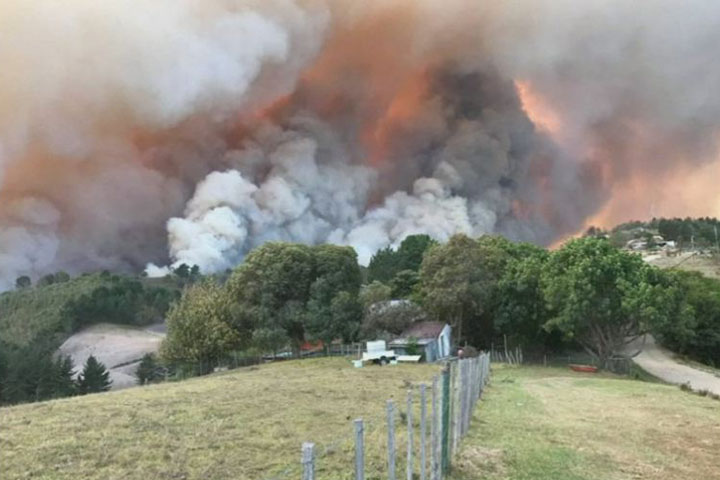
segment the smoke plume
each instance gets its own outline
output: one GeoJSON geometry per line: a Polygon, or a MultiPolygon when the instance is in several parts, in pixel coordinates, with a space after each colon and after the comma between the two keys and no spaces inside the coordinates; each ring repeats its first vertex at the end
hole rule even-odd
{"type": "MultiPolygon", "coordinates": [[[[60,269],[75,273],[91,269],[137,271],[147,265],[198,264],[205,273],[235,266],[251,248],[268,240],[350,244],[365,262],[377,248],[398,244],[406,235],[425,232],[443,241],[455,232],[501,234],[546,245],[594,221],[608,223],[651,215],[710,215],[719,213],[717,139],[720,128],[719,65],[720,7],[708,1],[627,3],[619,0],[522,0],[506,2],[459,0],[167,0],[99,2],[87,0],[6,0],[0,4],[0,218],[0,290],[10,288],[18,275],[37,276],[60,269]]],[[[148,273],[159,274],[167,270],[150,265],[148,273]]]]}

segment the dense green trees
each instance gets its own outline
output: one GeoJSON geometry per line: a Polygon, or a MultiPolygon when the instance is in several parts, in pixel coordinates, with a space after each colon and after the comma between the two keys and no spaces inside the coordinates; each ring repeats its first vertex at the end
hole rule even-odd
{"type": "Polygon", "coordinates": [[[361,275],[355,251],[349,247],[326,245],[311,247],[303,245],[283,243],[268,243],[251,252],[243,264],[236,268],[227,283],[227,291],[237,306],[238,322],[252,330],[265,330],[258,337],[264,345],[268,338],[279,339],[278,331],[283,330],[296,350],[305,339],[318,339],[329,341],[339,338],[350,340],[356,336],[361,318],[361,306],[357,299],[361,281],[361,275]]]}
{"type": "Polygon", "coordinates": [[[674,271],[669,273],[672,284],[675,289],[676,295],[685,300],[687,309],[683,315],[667,315],[653,325],[653,331],[658,339],[666,346],[677,352],[709,365],[720,366],[720,281],[706,277],[697,272],[674,271]]]}
{"type": "Polygon", "coordinates": [[[542,288],[550,318],[545,324],[546,329],[555,328],[580,345],[604,366],[610,357],[622,351],[629,342],[650,329],[652,325],[665,320],[670,315],[682,314],[684,310],[682,297],[674,296],[674,292],[661,273],[646,264],[639,256],[614,248],[606,240],[590,237],[571,241],[552,254],[543,269],[541,278],[542,288]]]}
{"type": "Polygon", "coordinates": [[[390,284],[399,273],[405,271],[418,272],[422,263],[425,252],[438,243],[427,235],[410,235],[403,240],[397,250],[388,247],[377,252],[372,258],[368,266],[368,282],[379,281],[383,283],[390,284]]]}
{"type": "Polygon", "coordinates": [[[172,301],[177,298],[177,290],[160,287],[145,287],[141,281],[128,277],[108,276],[106,284],[99,286],[89,293],[67,302],[62,308],[61,314],[67,332],[73,332],[85,326],[95,323],[99,320],[106,322],[136,325],[144,325],[162,321],[172,301]]]}
{"type": "Polygon", "coordinates": [[[167,317],[167,335],[161,346],[160,354],[165,361],[171,363],[183,363],[199,365],[203,373],[209,372],[226,352],[241,346],[243,338],[235,327],[232,301],[223,288],[210,280],[188,287],[179,301],[171,307],[167,317]]]}
{"type": "MultiPolygon", "coordinates": [[[[188,364],[197,373],[209,372],[234,350],[254,348],[256,353],[273,353],[290,347],[297,353],[302,342],[391,338],[416,321],[431,318],[449,322],[454,327],[453,342],[487,348],[494,342],[503,341],[541,349],[577,344],[598,358],[600,364],[621,351],[629,338],[650,330],[668,347],[707,363],[720,363],[720,283],[695,274],[661,271],[646,265],[638,256],[613,248],[603,231],[595,231],[552,252],[492,235],[473,239],[459,234],[440,246],[423,234],[406,238],[397,250],[383,249],[375,255],[368,270],[369,284],[362,286],[361,271],[353,248],[329,245],[311,246],[277,242],[268,243],[252,251],[241,265],[228,273],[225,283],[201,279],[198,269],[180,265],[173,276],[160,282],[152,279],[135,279],[105,273],[88,277],[89,287],[56,303],[66,333],[99,320],[140,325],[167,317],[168,335],[161,348],[159,362],[152,356],[144,357],[137,374],[140,384],[155,381],[188,364]],[[186,287],[178,301],[177,287],[186,287]]],[[[94,364],[79,386],[73,381],[70,359],[55,358],[59,329],[50,329],[26,345],[0,345],[0,403],[12,403],[39,400],[95,390],[87,378],[103,377],[94,364]]],[[[45,291],[59,294],[70,289],[78,279],[68,280],[62,272],[48,276],[34,289],[18,278],[22,290],[12,293],[23,298],[45,291]]],[[[28,302],[9,302],[6,297],[3,304],[17,309],[28,302]]]]}
{"type": "Polygon", "coordinates": [[[211,368],[233,349],[252,346],[263,352],[275,352],[290,345],[296,353],[304,340],[321,340],[328,342],[338,339],[351,341],[357,338],[363,313],[362,305],[358,297],[361,284],[361,274],[355,251],[349,247],[328,245],[310,246],[278,242],[270,242],[252,251],[241,265],[234,270],[224,286],[206,283],[188,288],[179,303],[172,308],[168,317],[168,336],[161,349],[163,358],[169,362],[204,362],[211,368]]]}
{"type": "Polygon", "coordinates": [[[166,370],[163,366],[159,364],[154,354],[148,353],[143,356],[136,372],[137,381],[139,385],[144,385],[157,382],[164,379],[166,370]]]}
{"type": "Polygon", "coordinates": [[[447,243],[431,249],[425,254],[420,271],[420,295],[424,308],[438,319],[450,323],[457,340],[466,340],[488,335],[492,330],[492,319],[488,319],[496,303],[496,287],[502,277],[506,264],[512,259],[509,250],[511,244],[507,240],[497,237],[484,237],[473,239],[463,235],[455,235],[447,243]]]}
{"type": "Polygon", "coordinates": [[[73,395],[76,391],[76,386],[73,380],[73,364],[69,357],[55,356],[52,346],[49,342],[38,342],[31,345],[20,347],[5,344],[0,341],[0,404],[11,404],[46,400],[73,395]]]}
{"type": "Polygon", "coordinates": [[[518,248],[515,254],[507,264],[505,271],[498,283],[495,298],[497,299],[494,322],[496,336],[510,339],[511,344],[520,345],[543,345],[547,336],[547,332],[543,327],[548,318],[548,313],[540,281],[543,270],[549,257],[549,253],[545,250],[532,246],[526,246],[523,253],[518,248]]]}

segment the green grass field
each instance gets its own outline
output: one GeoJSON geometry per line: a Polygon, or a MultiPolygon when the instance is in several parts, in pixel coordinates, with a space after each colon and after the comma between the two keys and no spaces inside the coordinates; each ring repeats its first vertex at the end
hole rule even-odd
{"type": "Polygon", "coordinates": [[[494,368],[492,383],[475,414],[473,426],[456,460],[452,480],[506,479],[519,480],[576,480],[635,479],[681,480],[692,479],[720,479],[720,402],[687,393],[674,386],[616,378],[573,373],[568,370],[501,367],[494,368]]]}
{"type": "MultiPolygon", "coordinates": [[[[186,381],[0,409],[0,462],[3,480],[16,478],[84,480],[217,479],[226,480],[299,479],[301,442],[310,441],[317,443],[317,473],[319,479],[351,479],[353,472],[353,420],[361,416],[366,422],[367,465],[368,479],[377,478],[385,471],[386,440],[385,415],[386,399],[395,399],[402,412],[408,386],[431,379],[440,366],[428,365],[370,366],[356,370],[347,359],[335,358],[284,362],[241,369],[186,381]]],[[[404,438],[398,414],[398,478],[402,478],[404,438]]]]}

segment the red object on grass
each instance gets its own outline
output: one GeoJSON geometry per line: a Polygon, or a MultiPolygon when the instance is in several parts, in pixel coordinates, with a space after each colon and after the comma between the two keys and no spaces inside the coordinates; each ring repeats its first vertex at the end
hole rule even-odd
{"type": "Polygon", "coordinates": [[[598,369],[597,367],[589,365],[582,365],[570,364],[568,367],[574,371],[579,372],[596,373],[598,369]]]}

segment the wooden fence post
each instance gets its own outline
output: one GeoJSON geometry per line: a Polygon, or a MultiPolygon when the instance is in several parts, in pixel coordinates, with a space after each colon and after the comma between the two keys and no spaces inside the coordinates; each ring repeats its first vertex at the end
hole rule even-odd
{"type": "Polygon", "coordinates": [[[392,400],[387,400],[387,418],[388,440],[388,480],[395,480],[396,467],[395,466],[395,445],[394,422],[394,406],[392,400]]]}
{"type": "Polygon", "coordinates": [[[448,450],[450,437],[449,434],[450,407],[449,403],[450,397],[450,363],[443,372],[442,399],[442,411],[441,450],[441,473],[447,472],[449,468],[449,461],[448,450]]]}
{"type": "Polygon", "coordinates": [[[437,395],[438,385],[438,376],[436,375],[433,379],[432,391],[431,436],[431,480],[439,480],[438,455],[438,448],[440,443],[439,438],[439,431],[440,429],[438,424],[439,420],[437,395]]]}
{"type": "Polygon", "coordinates": [[[426,480],[426,470],[427,466],[426,451],[427,434],[426,429],[426,418],[427,414],[426,399],[426,384],[422,383],[420,386],[421,415],[420,434],[420,480],[426,480]]]}
{"type": "Polygon", "coordinates": [[[354,421],[355,431],[355,480],[364,480],[364,427],[362,419],[357,419],[354,421]]]}
{"type": "Polygon", "coordinates": [[[412,398],[412,390],[408,390],[407,395],[407,465],[406,463],[407,480],[413,480],[413,435],[412,412],[413,407],[412,398]]]}
{"type": "Polygon", "coordinates": [[[306,442],[302,446],[302,454],[303,476],[303,480],[314,480],[315,476],[314,453],[314,444],[306,442]]]}

